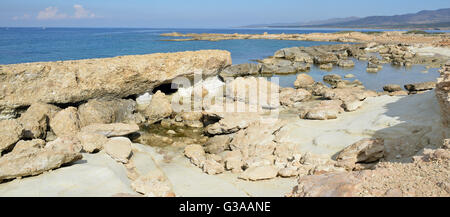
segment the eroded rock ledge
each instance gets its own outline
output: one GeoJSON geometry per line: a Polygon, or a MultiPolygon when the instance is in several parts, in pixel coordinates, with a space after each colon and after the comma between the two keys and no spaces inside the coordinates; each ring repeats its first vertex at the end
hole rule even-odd
{"type": "Polygon", "coordinates": [[[42,62],[6,65],[0,65],[0,112],[14,108],[29,106],[33,103],[38,102],[60,104],[79,102],[101,97],[110,97],[123,98],[132,95],[141,94],[151,90],[159,85],[166,83],[179,76],[192,76],[196,73],[200,73],[204,76],[211,76],[216,74],[223,68],[231,64],[231,57],[229,51],[211,50],[174,53],[161,53],[145,55],[123,56],[111,58],[53,62],[42,62]]]}

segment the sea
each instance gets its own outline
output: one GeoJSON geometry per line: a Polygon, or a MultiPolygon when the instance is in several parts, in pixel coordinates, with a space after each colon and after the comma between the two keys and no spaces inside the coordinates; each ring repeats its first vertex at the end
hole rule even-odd
{"type": "MultiPolygon", "coordinates": [[[[168,28],[164,29],[146,28],[20,28],[1,27],[0,32],[0,64],[14,64],[18,63],[102,58],[129,55],[202,50],[207,49],[216,49],[227,50],[231,52],[233,64],[247,63],[273,55],[275,51],[283,48],[299,46],[311,46],[331,44],[335,44],[339,42],[321,42],[303,41],[269,40],[260,39],[250,40],[227,40],[214,42],[208,41],[193,41],[175,42],[162,40],[172,38],[160,36],[164,33],[176,32],[183,33],[224,33],[261,34],[265,32],[272,34],[287,33],[311,33],[315,32],[324,33],[343,31],[342,29],[278,29],[274,28],[252,29],[231,28],[223,29],[178,29],[168,28]]],[[[320,81],[324,75],[332,73],[338,74],[343,76],[350,73],[356,77],[348,80],[358,79],[363,82],[367,89],[381,90],[383,85],[390,84],[398,84],[403,85],[409,83],[428,81],[435,81],[439,74],[437,69],[427,69],[420,64],[409,68],[392,66],[388,64],[384,65],[383,69],[377,73],[367,73],[365,69],[366,62],[355,60],[356,66],[350,69],[345,69],[336,67],[331,71],[324,71],[314,66],[309,73],[316,81],[320,81]]],[[[273,76],[279,79],[280,85],[284,87],[292,87],[297,75],[286,75],[284,76],[273,76]]],[[[384,30],[354,30],[358,31],[386,31],[384,30]]]]}

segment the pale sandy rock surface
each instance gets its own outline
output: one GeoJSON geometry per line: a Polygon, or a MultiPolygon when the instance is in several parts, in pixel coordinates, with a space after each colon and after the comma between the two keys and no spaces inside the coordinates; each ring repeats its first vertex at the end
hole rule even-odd
{"type": "Polygon", "coordinates": [[[337,120],[318,121],[304,120],[300,119],[290,122],[279,130],[276,136],[276,142],[297,144],[300,151],[307,152],[312,152],[318,154],[327,154],[331,156],[348,146],[362,139],[367,138],[379,137],[385,139],[387,157],[391,159],[400,154],[403,156],[410,156],[424,147],[428,145],[435,146],[440,143],[441,136],[440,117],[439,105],[434,95],[434,90],[423,94],[400,97],[383,96],[367,98],[361,108],[353,112],[341,114],[337,120]]]}
{"type": "Polygon", "coordinates": [[[62,165],[68,163],[81,159],[82,155],[77,152],[70,150],[63,150],[49,146],[44,148],[32,148],[25,150],[27,151],[12,152],[5,155],[0,158],[0,180],[9,179],[26,176],[37,175],[49,170],[58,168],[62,165]]]}
{"type": "Polygon", "coordinates": [[[134,195],[138,195],[131,187],[131,182],[127,177],[125,167],[114,160],[104,153],[94,154],[83,154],[83,160],[75,162],[75,164],[45,173],[38,176],[15,180],[6,183],[0,184],[0,196],[22,196],[26,197],[31,196],[68,197],[66,196],[85,197],[95,197],[93,196],[108,197],[120,193],[125,193],[134,195]]]}

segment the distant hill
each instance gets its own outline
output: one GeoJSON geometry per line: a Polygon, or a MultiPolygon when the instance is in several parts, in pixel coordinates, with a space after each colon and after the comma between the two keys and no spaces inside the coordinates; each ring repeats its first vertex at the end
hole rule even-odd
{"type": "Polygon", "coordinates": [[[243,28],[251,28],[270,27],[288,27],[297,26],[316,25],[320,25],[333,23],[351,21],[356,20],[361,18],[357,17],[349,17],[347,18],[334,18],[330,19],[313,21],[305,22],[286,23],[282,23],[262,24],[255,24],[251,25],[243,26],[243,28]]]}
{"type": "Polygon", "coordinates": [[[446,29],[450,28],[450,7],[445,9],[433,10],[426,10],[415,13],[401,15],[387,16],[371,16],[363,18],[354,17],[342,18],[338,18],[320,21],[316,21],[304,23],[295,23],[279,25],[267,25],[263,27],[300,27],[340,28],[384,28],[388,29],[399,28],[417,28],[424,29],[439,28],[446,29]]]}

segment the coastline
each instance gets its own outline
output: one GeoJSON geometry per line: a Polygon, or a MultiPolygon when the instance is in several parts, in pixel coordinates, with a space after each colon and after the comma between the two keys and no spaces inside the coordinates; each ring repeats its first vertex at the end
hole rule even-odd
{"type": "MultiPolygon", "coordinates": [[[[328,45],[306,48],[293,47],[279,50],[273,56],[259,61],[262,65],[252,64],[232,65],[230,52],[217,50],[157,54],[74,61],[43,62],[7,65],[1,65],[0,71],[4,78],[2,105],[1,138],[0,174],[2,195],[21,196],[159,196],[285,196],[390,196],[448,196],[448,131],[448,72],[448,33],[445,37],[407,36],[396,32],[374,36],[361,33],[288,35],[272,35],[218,34],[190,35],[199,40],[211,40],[250,39],[254,37],[289,40],[331,40],[360,43],[356,44],[328,45]],[[378,70],[383,61],[405,67],[425,61],[430,61],[442,68],[441,77],[437,82],[411,84],[404,87],[390,86],[383,92],[367,91],[362,83],[350,82],[332,74],[332,68],[351,65],[350,57],[368,61],[367,70],[378,70]],[[330,73],[323,77],[323,83],[299,72],[294,88],[283,88],[257,76],[262,73],[296,73],[300,70],[307,70],[309,64],[331,68],[330,73]],[[171,103],[181,96],[195,97],[188,105],[199,99],[202,103],[211,97],[228,101],[223,105],[202,104],[197,111],[177,111],[171,103]],[[179,77],[192,77],[202,73],[204,80],[170,91],[167,85],[172,83],[179,77]],[[271,99],[279,94],[275,101],[258,101],[252,91],[261,86],[271,88],[260,90],[271,99]],[[435,53],[427,49],[412,54],[406,44],[444,48],[435,53]],[[394,175],[400,177],[395,182],[378,185],[379,177],[394,175]],[[280,110],[280,114],[274,123],[261,121],[275,110],[280,110]],[[221,106],[242,107],[251,111],[223,111],[221,106]],[[420,52],[438,54],[431,59],[414,55],[420,52]],[[384,59],[372,58],[365,55],[372,52],[379,53],[384,59]],[[51,156],[58,156],[43,166],[41,162],[51,156]],[[26,163],[31,168],[21,168],[22,163],[26,163]],[[396,40],[403,40],[402,44],[392,44],[396,40]],[[149,126],[155,126],[154,130],[144,130],[149,126]],[[36,188],[36,183],[47,183],[36,188]],[[378,44],[371,42],[376,36],[378,44]],[[398,182],[408,183],[398,187],[398,182]],[[426,179],[430,173],[433,179],[426,179]]],[[[181,36],[175,33],[164,36],[181,36]]]]}

